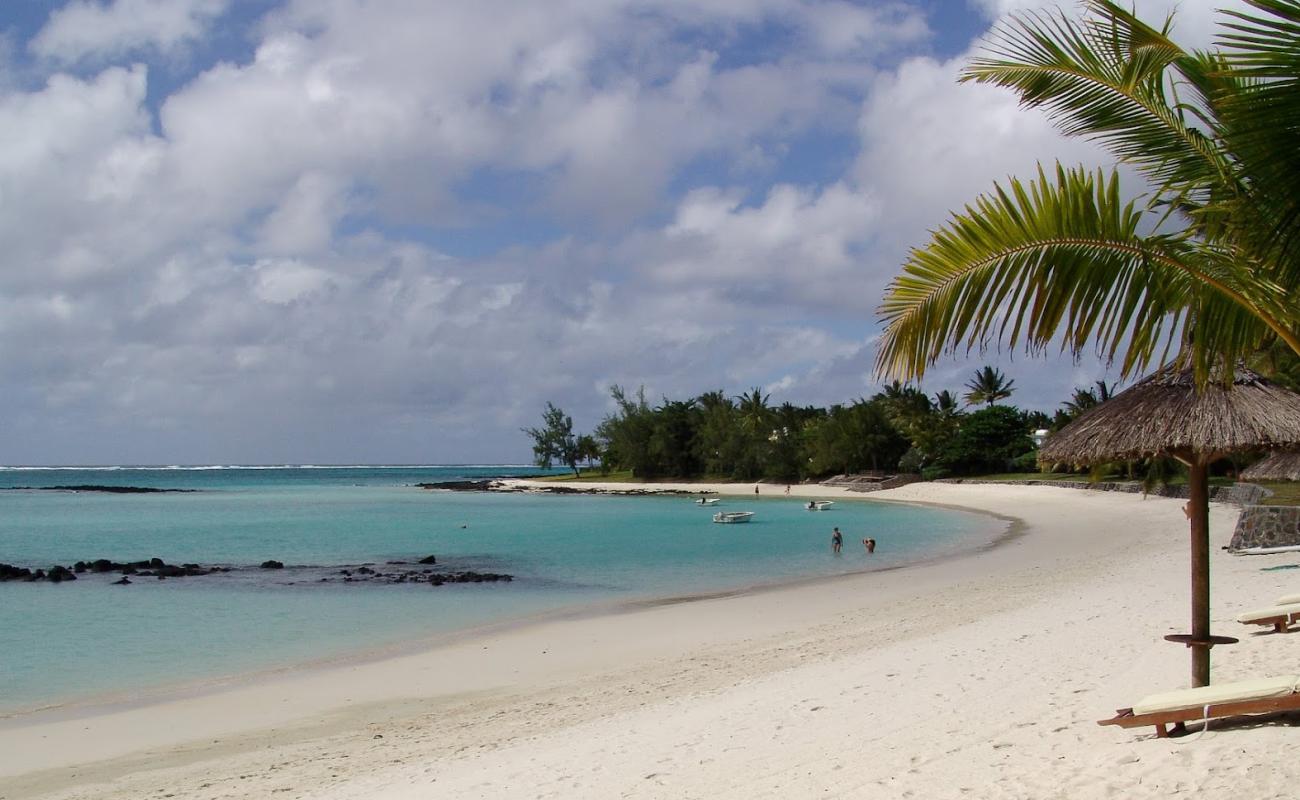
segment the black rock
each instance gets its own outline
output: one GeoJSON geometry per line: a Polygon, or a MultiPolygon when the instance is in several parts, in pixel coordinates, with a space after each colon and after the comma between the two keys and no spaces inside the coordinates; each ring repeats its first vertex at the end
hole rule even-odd
{"type": "Polygon", "coordinates": [[[133,582],[129,578],[124,575],[118,580],[113,582],[112,585],[129,585],[133,582]]]}
{"type": "Polygon", "coordinates": [[[74,573],[65,566],[57,565],[50,568],[46,574],[47,579],[52,582],[57,583],[64,581],[74,581],[78,579],[74,573]]]}
{"type": "Polygon", "coordinates": [[[418,563],[424,565],[432,565],[437,563],[436,557],[433,555],[429,555],[419,560],[418,563]]]}
{"type": "Polygon", "coordinates": [[[32,580],[32,573],[30,569],[16,566],[8,564],[0,563],[0,581],[23,580],[32,580]]]}
{"type": "Polygon", "coordinates": [[[285,565],[281,562],[276,560],[268,560],[261,563],[260,567],[263,569],[283,569],[285,565]]]}

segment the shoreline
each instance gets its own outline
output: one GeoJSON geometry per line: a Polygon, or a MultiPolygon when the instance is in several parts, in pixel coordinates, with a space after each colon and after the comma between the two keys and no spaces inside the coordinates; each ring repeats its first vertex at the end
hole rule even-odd
{"type": "MultiPolygon", "coordinates": [[[[996,547],[903,569],[818,579],[817,584],[635,609],[623,614],[545,622],[374,663],[355,665],[94,718],[0,730],[6,797],[135,797],[164,785],[179,798],[203,798],[290,791],[302,797],[506,796],[769,797],[830,793],[958,797],[962,786],[1001,785],[1005,797],[1101,797],[1112,772],[1168,790],[1187,778],[1176,742],[1155,743],[1091,723],[1144,694],[1186,685],[1187,655],[1159,637],[1186,624],[1185,524],[1177,501],[1027,487],[939,486],[922,484],[856,498],[963,506],[1020,518],[1024,527],[996,547]],[[1122,762],[1136,748],[1143,762],[1122,762]]],[[[1266,572],[1215,549],[1215,625],[1224,633],[1236,608],[1257,606],[1295,583],[1285,571],[1266,572]]],[[[1266,726],[1243,734],[1206,736],[1199,750],[1223,760],[1234,779],[1251,766],[1277,765],[1289,751],[1287,729],[1266,726]]],[[[1271,674],[1300,654],[1300,637],[1245,635],[1240,646],[1215,651],[1216,680],[1271,674]]],[[[1226,541],[1236,510],[1211,510],[1214,542],[1226,541]]],[[[1245,778],[1266,791],[1277,770],[1257,769],[1245,778]]],[[[1222,782],[1196,783],[1214,797],[1222,782]]]]}
{"type": "MultiPolygon", "coordinates": [[[[833,497],[851,502],[872,502],[940,508],[996,519],[1008,526],[992,539],[914,561],[888,566],[866,566],[840,573],[781,578],[716,589],[704,589],[693,592],[603,600],[510,617],[443,632],[252,669],[190,679],[172,683],[94,693],[8,709],[0,709],[0,731],[53,721],[70,721],[117,712],[145,709],[158,704],[215,695],[240,685],[265,683],[289,676],[364,665],[538,625],[627,614],[650,608],[728,598],[849,579],[868,574],[907,570],[987,551],[1013,540],[1023,533],[1023,523],[1018,519],[970,507],[872,497],[859,492],[810,484],[805,487],[808,498],[833,497]]],[[[580,493],[638,496],[661,494],[685,496],[699,492],[679,487],[715,485],[676,483],[674,489],[658,490],[655,484],[632,484],[606,483],[593,489],[574,487],[580,493]]],[[[486,491],[518,492],[536,488],[549,492],[550,483],[523,478],[499,478],[492,481],[512,485],[510,489],[490,489],[486,491]]],[[[751,484],[725,484],[738,488],[725,494],[745,497],[751,484]]],[[[768,494],[764,500],[781,499],[768,494]]]]}

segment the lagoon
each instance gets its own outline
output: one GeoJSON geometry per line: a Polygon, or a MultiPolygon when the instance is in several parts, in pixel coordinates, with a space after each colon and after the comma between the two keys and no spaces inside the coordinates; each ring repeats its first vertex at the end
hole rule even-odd
{"type": "Polygon", "coordinates": [[[701,508],[682,496],[565,495],[426,491],[414,483],[537,473],[533,468],[485,467],[372,467],[0,469],[0,486],[123,485],[195,490],[172,494],[113,494],[15,489],[0,492],[0,561],[34,568],[100,558],[122,561],[150,558],[233,567],[230,573],[166,580],[139,578],[130,586],[111,585],[118,575],[86,575],[70,585],[0,583],[0,714],[200,682],[426,641],[490,624],[560,613],[587,613],[637,603],[913,564],[983,545],[1001,534],[1004,522],[953,510],[883,503],[842,501],[826,512],[807,512],[798,498],[724,498],[718,507],[701,508]],[[444,586],[348,584],[320,579],[357,564],[415,560],[436,554],[441,569],[507,572],[516,578],[510,583],[444,586]],[[757,512],[747,525],[711,525],[714,508],[757,512]],[[835,558],[828,546],[832,525],[845,531],[845,553],[835,558]],[[870,558],[857,543],[869,534],[881,544],[870,558]],[[285,562],[285,570],[257,569],[268,558],[285,562]]]}

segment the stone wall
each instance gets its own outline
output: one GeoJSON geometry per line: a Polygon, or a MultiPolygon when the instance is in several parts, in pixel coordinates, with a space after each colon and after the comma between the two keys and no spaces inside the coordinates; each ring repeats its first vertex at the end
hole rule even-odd
{"type": "Polygon", "coordinates": [[[849,475],[837,475],[823,481],[820,485],[845,488],[850,491],[859,492],[872,492],[890,489],[920,481],[920,475],[912,474],[889,475],[885,473],[872,472],[849,475]]]}
{"type": "Polygon", "coordinates": [[[1300,506],[1268,506],[1252,505],[1243,509],[1228,548],[1231,552],[1252,547],[1279,547],[1300,545],[1300,506]]]}

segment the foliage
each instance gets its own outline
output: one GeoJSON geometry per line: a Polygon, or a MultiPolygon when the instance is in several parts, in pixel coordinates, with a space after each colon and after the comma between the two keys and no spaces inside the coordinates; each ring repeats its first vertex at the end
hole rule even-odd
{"type": "Polygon", "coordinates": [[[965,398],[968,404],[975,405],[983,403],[991,407],[997,400],[1006,399],[1012,394],[1014,381],[1007,380],[1001,371],[990,366],[986,366],[976,372],[971,381],[966,384],[967,391],[965,398]]]}
{"type": "Polygon", "coordinates": [[[1126,377],[1171,360],[1190,362],[1201,385],[1217,370],[1228,381],[1239,359],[1276,346],[1300,354],[1300,306],[1292,299],[1300,281],[1300,153],[1295,145],[1300,109],[1300,0],[1248,0],[1252,13],[1224,12],[1219,52],[1187,52],[1168,37],[1172,20],[1154,29],[1111,0],[1088,0],[1086,18],[1076,22],[1061,12],[1025,13],[1000,26],[984,55],[970,63],[961,79],[1011,88],[1026,106],[1042,108],[1064,134],[1095,140],[1144,177],[1150,192],[1143,203],[1122,200],[1117,169],[1108,173],[1061,166],[1042,168],[1028,184],[1014,178],[973,202],[936,231],[928,244],[913,251],[880,306],[886,326],[878,352],[878,371],[905,379],[918,378],[943,354],[1000,343],[1038,353],[1057,342],[1076,356],[1093,342],[1101,356],[1118,361],[1126,377]]]}
{"type": "Polygon", "coordinates": [[[645,400],[643,388],[639,389],[635,397],[629,397],[622,387],[616,385],[611,388],[611,395],[618,407],[617,413],[606,417],[595,430],[595,438],[603,444],[603,458],[613,469],[630,469],[635,476],[642,478],[655,477],[657,473],[651,451],[651,438],[653,434],[653,412],[645,400]]]}
{"type": "Polygon", "coordinates": [[[825,418],[817,422],[810,432],[810,461],[813,472],[820,474],[851,473],[869,470],[894,470],[902,456],[909,448],[909,442],[891,422],[883,402],[860,400],[849,406],[833,406],[825,418]]]}
{"type": "Polygon", "coordinates": [[[573,432],[573,419],[548,401],[543,416],[543,427],[522,429],[533,439],[533,451],[536,465],[548,469],[557,461],[573,470],[575,477],[580,473],[577,466],[580,455],[578,441],[573,432]]]}
{"type": "MultiPolygon", "coordinates": [[[[618,385],[610,389],[617,410],[601,421],[592,435],[573,436],[571,419],[548,403],[542,430],[528,429],[538,447],[535,452],[570,465],[599,460],[601,472],[638,480],[702,478],[793,482],[864,471],[900,471],[931,476],[966,475],[1012,470],[1030,472],[1037,466],[1031,432],[1071,418],[1082,407],[1110,397],[1114,388],[1100,382],[1090,389],[1077,389],[1052,418],[1040,411],[1023,411],[1012,406],[993,405],[968,413],[961,410],[952,391],[941,391],[930,397],[913,387],[893,382],[872,397],[824,409],[785,403],[775,408],[758,387],[735,397],[713,390],[686,401],[667,399],[652,409],[641,390],[632,395],[618,385]],[[573,443],[572,461],[566,453],[569,441],[573,443]]],[[[1142,461],[1107,465],[1106,469],[1136,480],[1149,473],[1158,478],[1161,465],[1142,461]]],[[[1010,382],[993,369],[994,394],[1009,388],[1010,382]]]]}
{"type": "Polygon", "coordinates": [[[949,470],[954,474],[968,475],[983,472],[1012,472],[1015,459],[1035,449],[1018,408],[1003,406],[989,406],[966,416],[956,437],[942,448],[937,459],[937,465],[949,470]]]}

